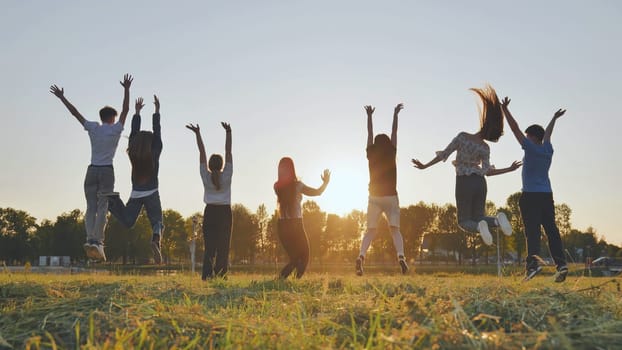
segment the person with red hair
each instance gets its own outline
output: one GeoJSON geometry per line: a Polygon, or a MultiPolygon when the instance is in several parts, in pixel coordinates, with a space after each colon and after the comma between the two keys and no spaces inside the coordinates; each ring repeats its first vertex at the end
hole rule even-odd
{"type": "Polygon", "coordinates": [[[326,188],[330,180],[330,171],[326,168],[321,175],[322,185],[318,188],[309,187],[297,178],[294,163],[290,157],[285,157],[280,160],[278,167],[278,179],[274,185],[274,190],[277,196],[279,217],[278,226],[278,236],[285,250],[289,257],[289,263],[283,267],[280,273],[280,278],[285,279],[296,269],[296,278],[302,278],[308,264],[310,255],[308,238],[303,225],[302,216],[302,195],[313,196],[318,196],[322,194],[326,188]]]}

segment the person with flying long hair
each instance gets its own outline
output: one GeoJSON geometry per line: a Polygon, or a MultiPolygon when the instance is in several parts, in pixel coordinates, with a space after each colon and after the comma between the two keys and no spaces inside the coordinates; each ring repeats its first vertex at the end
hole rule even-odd
{"type": "Polygon", "coordinates": [[[204,188],[204,200],[205,206],[203,218],[204,254],[202,273],[202,280],[220,277],[226,278],[228,270],[232,223],[231,200],[231,186],[233,170],[232,145],[232,131],[229,123],[220,123],[226,132],[224,168],[223,164],[223,157],[218,154],[212,154],[208,161],[206,155],[205,147],[201,135],[199,125],[188,124],[186,127],[195,133],[199,154],[200,174],[204,188]]]}
{"type": "Polygon", "coordinates": [[[397,189],[397,177],[396,164],[398,117],[399,113],[403,108],[403,104],[399,103],[394,109],[391,138],[385,134],[379,134],[374,137],[372,116],[376,108],[368,105],[364,107],[367,114],[367,156],[370,179],[367,215],[367,230],[364,235],[361,243],[359,256],[356,261],[356,274],[360,276],[363,274],[363,264],[368,249],[377,234],[377,227],[380,216],[384,214],[389,224],[394,246],[397,254],[397,259],[403,275],[409,271],[404,254],[404,247],[403,238],[400,231],[400,210],[397,189]]]}
{"type": "Polygon", "coordinates": [[[163,146],[161,135],[160,114],[160,100],[154,95],[155,112],[152,116],[152,131],[141,131],[141,117],[140,113],[144,105],[142,97],[137,99],[135,105],[135,113],[132,119],[131,130],[127,151],[132,167],[131,175],[132,191],[128,201],[125,205],[117,192],[101,193],[100,196],[107,196],[109,201],[109,210],[121,224],[129,228],[133,227],[136,222],[142,208],[144,206],[152,228],[151,246],[155,263],[159,265],[162,261],[161,250],[161,243],[164,227],[162,209],[160,200],[158,175],[159,171],[159,161],[163,146]]]}
{"type": "Polygon", "coordinates": [[[519,205],[524,226],[527,250],[525,282],[531,279],[543,269],[539,264],[539,260],[541,237],[541,227],[543,227],[548,239],[550,253],[556,265],[556,273],[554,277],[554,282],[564,282],[568,274],[568,269],[564,255],[563,245],[559,230],[555,221],[555,207],[550,179],[548,173],[552,162],[553,148],[551,141],[551,136],[557,119],[564,115],[566,111],[561,109],[555,112],[546,129],[539,125],[535,124],[528,127],[523,135],[518,124],[508,109],[510,98],[505,97],[502,102],[502,107],[509,126],[524,151],[522,174],[522,192],[519,201],[519,205]]]}
{"type": "Polygon", "coordinates": [[[476,88],[469,89],[478,95],[482,102],[479,131],[473,134],[461,131],[443,151],[437,152],[436,157],[425,164],[416,159],[412,159],[413,166],[419,169],[425,169],[441,161],[445,161],[455,150],[457,154],[454,163],[456,174],[455,194],[457,211],[457,221],[460,228],[471,233],[479,233],[484,243],[490,245],[494,242],[488,227],[500,227],[504,234],[508,236],[512,234],[512,229],[505,214],[500,212],[495,216],[485,216],[485,209],[487,190],[486,176],[498,175],[513,171],[522,165],[520,161],[514,161],[508,168],[496,169],[490,162],[490,149],[486,141],[497,142],[503,134],[503,114],[500,102],[495,90],[489,84],[482,89],[476,88]]]}
{"type": "Polygon", "coordinates": [[[280,278],[285,279],[296,269],[296,278],[302,278],[308,264],[310,255],[308,238],[303,225],[302,216],[302,195],[313,196],[318,196],[322,194],[326,188],[330,180],[330,171],[326,168],[321,175],[322,185],[318,188],[309,187],[297,178],[294,163],[292,159],[288,157],[284,157],[279,161],[278,168],[278,179],[274,185],[274,190],[277,196],[279,217],[278,224],[278,236],[285,250],[289,257],[289,262],[283,268],[280,273],[280,278]]]}

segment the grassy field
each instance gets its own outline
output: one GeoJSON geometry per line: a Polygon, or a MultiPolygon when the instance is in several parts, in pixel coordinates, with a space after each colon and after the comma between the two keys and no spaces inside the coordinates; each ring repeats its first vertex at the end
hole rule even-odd
{"type": "Polygon", "coordinates": [[[592,278],[572,274],[564,284],[553,284],[552,275],[545,274],[523,284],[518,273],[501,278],[491,274],[465,274],[442,272],[403,276],[372,272],[360,278],[350,273],[326,274],[311,272],[301,280],[278,281],[270,274],[233,273],[228,280],[201,281],[198,277],[182,274],[159,276],[95,274],[57,275],[0,272],[0,349],[44,348],[73,349],[195,349],[199,348],[286,349],[344,348],[353,349],[449,348],[454,349],[586,349],[619,349],[622,343],[622,295],[619,278],[592,278]]]}

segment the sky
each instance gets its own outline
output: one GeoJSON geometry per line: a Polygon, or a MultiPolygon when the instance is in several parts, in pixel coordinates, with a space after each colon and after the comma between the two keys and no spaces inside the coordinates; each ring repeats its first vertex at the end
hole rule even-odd
{"type": "MultiPolygon", "coordinates": [[[[500,95],[512,98],[510,109],[523,129],[534,123],[546,125],[558,107],[568,111],[558,122],[552,138],[555,153],[550,173],[556,203],[565,203],[572,209],[571,224],[580,231],[592,227],[610,243],[622,245],[622,230],[616,218],[622,206],[620,147],[622,80],[622,3],[615,1],[527,1],[521,2],[477,1],[129,1],[4,1],[0,19],[0,77],[0,103],[2,107],[0,135],[0,206],[24,210],[38,219],[52,219],[75,208],[86,209],[82,183],[91,156],[88,135],[48,88],[53,83],[65,88],[65,95],[88,120],[98,120],[98,110],[106,104],[121,110],[123,90],[119,83],[125,73],[133,74],[131,116],[135,97],[145,97],[143,129],[149,128],[153,93],[160,97],[164,148],[160,161],[160,193],[163,207],[178,210],[184,217],[203,210],[203,195],[195,138],[183,125],[199,122],[208,153],[224,153],[224,134],[220,121],[232,123],[234,174],[231,200],[254,210],[262,203],[273,211],[276,199],[272,189],[280,157],[293,157],[300,180],[311,186],[321,185],[320,174],[325,167],[332,171],[331,182],[323,196],[314,198],[323,210],[342,215],[354,209],[365,210],[367,202],[366,120],[363,105],[375,105],[374,132],[390,133],[393,107],[404,102],[398,129],[398,190],[401,207],[422,201],[436,204],[454,203],[455,170],[449,161],[423,171],[412,168],[410,158],[428,161],[461,131],[476,132],[479,126],[478,100],[468,89],[490,83],[500,95]]],[[[521,190],[520,170],[488,179],[488,199],[502,207],[510,194],[521,190]]],[[[500,168],[522,158],[523,152],[508,127],[498,143],[491,144],[491,162],[500,168]]],[[[116,190],[126,199],[130,192],[130,165],[126,152],[129,119],[115,157],[116,190]]]]}

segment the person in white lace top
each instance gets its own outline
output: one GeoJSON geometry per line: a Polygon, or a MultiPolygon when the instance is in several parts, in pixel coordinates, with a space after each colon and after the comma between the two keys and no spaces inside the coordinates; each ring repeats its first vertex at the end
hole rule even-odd
{"type": "Polygon", "coordinates": [[[411,159],[415,168],[425,169],[441,161],[445,161],[455,151],[457,152],[456,159],[452,162],[456,170],[456,187],[455,191],[458,225],[467,232],[479,232],[483,240],[487,245],[491,245],[493,241],[488,226],[499,227],[508,236],[512,234],[511,226],[504,213],[499,213],[494,217],[484,215],[487,191],[487,184],[484,176],[491,176],[503,174],[517,169],[523,164],[519,161],[514,161],[508,168],[496,169],[490,162],[490,150],[486,141],[497,142],[503,133],[503,114],[500,102],[494,89],[488,85],[482,89],[472,88],[482,101],[480,130],[476,133],[472,134],[460,132],[443,151],[437,152],[435,158],[425,164],[416,159],[411,159]]]}

